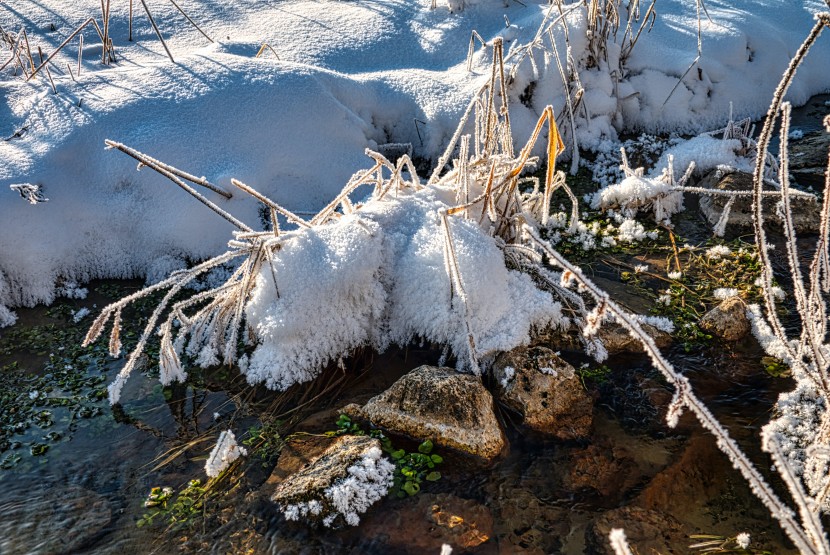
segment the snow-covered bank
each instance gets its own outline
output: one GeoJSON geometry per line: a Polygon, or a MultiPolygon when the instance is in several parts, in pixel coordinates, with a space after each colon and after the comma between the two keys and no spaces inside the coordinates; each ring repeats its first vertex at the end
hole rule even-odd
{"type": "MultiPolygon", "coordinates": [[[[101,277],[149,276],[153,280],[186,263],[222,252],[231,228],[164,179],[146,170],[136,174],[132,160],[102,150],[105,137],[122,142],[229,189],[234,176],[295,211],[315,211],[328,201],[356,171],[368,165],[363,149],[387,142],[411,142],[417,155],[434,159],[441,152],[469,99],[487,79],[491,50],[476,48],[472,73],[466,70],[467,49],[473,28],[489,43],[497,36],[513,37],[511,63],[523,59],[517,45],[531,42],[549,9],[547,5],[472,1],[462,12],[451,13],[444,4],[432,11],[428,2],[275,2],[229,6],[194,1],[180,4],[216,43],[211,44],[169,5],[149,3],[177,63],[170,63],[142,12],[136,12],[133,43],[127,42],[127,2],[113,2],[110,31],[119,61],[103,69],[95,32],[87,30],[82,74],[70,77],[66,64],[77,65],[77,41],[72,41],[51,66],[59,94],[55,96],[43,75],[27,84],[8,67],[0,74],[0,134],[11,139],[0,143],[0,326],[13,318],[1,308],[53,301],[57,284],[101,277]],[[49,202],[32,206],[8,186],[23,183],[40,185],[49,202]],[[274,48],[281,61],[269,50],[259,59],[253,57],[264,42],[274,48]]],[[[609,63],[586,70],[585,9],[565,6],[574,63],[584,86],[583,102],[577,113],[579,144],[593,147],[623,129],[698,131],[724,123],[732,100],[737,117],[762,115],[776,79],[807,32],[823,2],[811,1],[797,7],[785,1],[747,2],[739,9],[726,2],[706,1],[710,20],[703,18],[703,56],[669,98],[669,93],[695,57],[697,20],[693,5],[677,0],[658,0],[653,30],[641,36],[622,72],[615,61],[619,48],[609,47],[609,63]]],[[[524,57],[511,89],[513,130],[518,142],[525,139],[546,104],[564,111],[566,97],[546,33],[533,53],[536,71],[524,57]]],[[[50,52],[86,18],[101,15],[98,2],[25,1],[0,5],[0,25],[8,34],[25,27],[32,43],[50,52]]],[[[830,40],[822,39],[810,55],[789,95],[794,104],[829,88],[830,40]]],[[[254,228],[260,227],[257,202],[237,194],[230,201],[210,192],[211,198],[254,228]]],[[[564,66],[566,49],[562,24],[550,28],[564,66]]],[[[3,44],[0,65],[11,54],[3,44]]]]}

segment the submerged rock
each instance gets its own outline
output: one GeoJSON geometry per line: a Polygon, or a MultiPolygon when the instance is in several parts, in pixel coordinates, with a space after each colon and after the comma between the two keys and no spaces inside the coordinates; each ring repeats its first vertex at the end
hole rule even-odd
{"type": "Polygon", "coordinates": [[[750,330],[750,323],[746,315],[746,305],[740,297],[734,296],[724,300],[716,307],[707,312],[700,321],[700,328],[727,341],[738,341],[747,335],[750,330]]]}
{"type": "MultiPolygon", "coordinates": [[[[603,325],[597,333],[604,345],[609,355],[628,353],[639,353],[644,352],[641,342],[630,334],[625,327],[617,323],[610,323],[603,325]]],[[[671,345],[672,339],[670,334],[655,327],[649,324],[641,323],[640,325],[643,329],[655,342],[658,348],[663,349],[671,345]]]]}
{"type": "MultiPolygon", "coordinates": [[[[728,191],[751,191],[753,187],[753,176],[745,172],[717,169],[709,173],[698,185],[703,188],[728,191]]],[[[813,199],[792,196],[790,200],[792,209],[794,227],[797,232],[817,232],[820,219],[820,204],[813,199]]],[[[742,196],[736,198],[729,211],[728,224],[744,229],[753,229],[752,196],[742,196]]],[[[699,204],[701,212],[710,225],[717,226],[729,197],[702,195],[699,204]]],[[[775,208],[780,200],[778,196],[765,197],[763,202],[764,208],[765,222],[780,228],[782,224],[775,208]]],[[[774,191],[771,186],[765,184],[765,190],[774,191]]]]}
{"type": "Polygon", "coordinates": [[[366,436],[343,435],[331,441],[327,445],[317,437],[313,440],[294,442],[292,447],[283,450],[269,485],[276,486],[271,500],[277,503],[288,520],[307,519],[313,521],[321,521],[329,527],[341,516],[349,525],[357,525],[359,518],[358,514],[366,511],[369,506],[383,497],[392,483],[393,465],[382,457],[380,443],[377,439],[366,436]]]}
{"type": "Polygon", "coordinates": [[[671,516],[662,512],[633,506],[628,506],[609,511],[598,517],[586,530],[586,553],[614,555],[614,551],[611,547],[608,540],[611,529],[620,528],[624,530],[630,546],[635,553],[688,553],[689,538],[681,523],[671,516]]]}
{"type": "Polygon", "coordinates": [[[545,347],[520,347],[499,356],[492,370],[496,385],[496,390],[500,401],[523,416],[525,425],[532,430],[564,440],[587,438],[591,430],[593,405],[571,365],[545,347]]]}
{"type": "Polygon", "coordinates": [[[383,543],[386,548],[394,548],[394,553],[409,554],[438,553],[441,549],[442,544],[450,544],[455,552],[464,552],[468,549],[473,549],[491,540],[494,534],[494,520],[489,508],[475,501],[461,498],[451,494],[421,493],[395,510],[373,513],[360,528],[361,535],[383,543]]]}
{"type": "Polygon", "coordinates": [[[353,404],[344,407],[343,412],[353,417],[365,419],[393,433],[407,436],[420,441],[429,439],[436,445],[452,448],[491,462],[507,448],[505,435],[495,416],[493,398],[482,384],[480,378],[469,374],[461,374],[449,368],[441,368],[424,365],[413,370],[401,378],[384,392],[373,398],[363,407],[353,404]]]}

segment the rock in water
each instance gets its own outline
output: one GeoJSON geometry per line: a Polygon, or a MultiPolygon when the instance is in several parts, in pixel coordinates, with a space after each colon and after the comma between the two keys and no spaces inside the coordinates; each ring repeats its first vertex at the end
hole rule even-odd
{"type": "Polygon", "coordinates": [[[363,407],[353,404],[344,408],[345,413],[355,417],[365,419],[393,433],[408,436],[419,441],[430,440],[436,445],[461,451],[489,462],[499,456],[507,446],[505,435],[495,416],[493,398],[483,385],[479,377],[468,374],[461,374],[450,368],[441,368],[423,365],[402,377],[384,392],[373,398],[363,407]]]}
{"type": "MultiPolygon", "coordinates": [[[[738,171],[727,172],[719,168],[709,173],[698,185],[703,188],[727,191],[753,191],[753,175],[738,171]]],[[[813,198],[790,196],[794,228],[798,232],[817,232],[820,220],[820,204],[813,198]]],[[[728,216],[728,224],[745,229],[753,229],[752,196],[742,196],[735,199],[728,216]]],[[[717,226],[729,197],[703,195],[700,199],[700,210],[711,226],[717,226]]],[[[775,195],[764,198],[763,203],[765,218],[765,225],[769,224],[780,228],[782,224],[780,217],[777,215],[776,206],[780,200],[780,196],[775,195]]],[[[771,186],[765,184],[764,191],[775,191],[771,186]]]]}
{"type": "Polygon", "coordinates": [[[393,465],[381,456],[381,446],[377,439],[366,436],[344,435],[330,442],[328,446],[317,440],[297,442],[282,454],[268,485],[276,487],[271,499],[276,502],[288,520],[304,519],[321,521],[329,527],[341,516],[349,525],[358,525],[359,515],[384,496],[392,484],[393,465]]]}
{"type": "Polygon", "coordinates": [[[700,328],[727,341],[738,341],[747,335],[750,330],[750,323],[746,315],[746,305],[740,297],[734,296],[724,300],[716,307],[706,313],[700,321],[700,328]]]}
{"type": "Polygon", "coordinates": [[[535,431],[561,439],[567,440],[587,437],[591,430],[593,405],[571,365],[545,347],[521,347],[500,355],[492,369],[500,401],[523,416],[525,425],[535,431]]]}

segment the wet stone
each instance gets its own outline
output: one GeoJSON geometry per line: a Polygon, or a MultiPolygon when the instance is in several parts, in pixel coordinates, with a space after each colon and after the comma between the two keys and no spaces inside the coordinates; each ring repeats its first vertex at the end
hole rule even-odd
{"type": "Polygon", "coordinates": [[[807,186],[819,187],[823,186],[825,173],[828,162],[828,150],[830,150],[830,135],[823,130],[819,130],[804,135],[801,139],[789,141],[789,169],[794,175],[798,183],[807,186]]]}
{"type": "MultiPolygon", "coordinates": [[[[716,190],[733,191],[753,191],[753,176],[747,172],[717,170],[712,171],[698,183],[699,187],[716,190]]],[[[820,219],[820,204],[813,199],[791,197],[791,204],[794,228],[798,232],[817,232],[820,219]]],[[[728,225],[748,230],[753,228],[752,196],[736,197],[729,212],[728,225]]],[[[699,202],[701,213],[710,225],[715,226],[719,221],[729,197],[702,195],[699,202]]],[[[775,208],[781,197],[771,196],[764,198],[763,204],[765,219],[765,223],[779,229],[783,226],[775,208]]],[[[764,189],[770,191],[776,190],[771,186],[765,184],[764,189]]]]}
{"type": "Polygon", "coordinates": [[[700,321],[700,328],[727,341],[738,341],[749,333],[751,326],[746,314],[746,305],[740,297],[734,296],[724,300],[716,307],[707,312],[700,321]]]}
{"type": "Polygon", "coordinates": [[[468,374],[461,374],[449,368],[441,368],[424,365],[413,370],[401,378],[384,392],[373,398],[363,407],[353,404],[344,407],[343,412],[352,417],[368,420],[394,434],[407,436],[418,441],[431,440],[435,445],[454,449],[487,461],[495,460],[507,447],[507,440],[495,415],[492,395],[484,388],[479,377],[468,374]]]}
{"type": "Polygon", "coordinates": [[[593,404],[576,375],[573,367],[546,347],[520,347],[499,356],[492,370],[497,394],[502,403],[522,415],[524,425],[537,432],[564,440],[580,439],[588,436],[591,431],[593,404]]]}
{"type": "Polygon", "coordinates": [[[571,458],[569,473],[565,477],[565,486],[571,491],[592,490],[604,497],[604,502],[618,500],[638,482],[641,476],[631,453],[625,448],[606,445],[592,445],[574,453],[571,458]]]}

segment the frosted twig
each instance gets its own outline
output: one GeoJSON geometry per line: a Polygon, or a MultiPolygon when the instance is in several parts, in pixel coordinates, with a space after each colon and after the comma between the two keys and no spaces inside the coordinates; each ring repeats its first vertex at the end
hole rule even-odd
{"type": "Polygon", "coordinates": [[[165,165],[151,157],[123,144],[108,139],[104,141],[108,148],[113,148],[125,153],[140,162],[139,168],[143,165],[152,169],[169,179],[225,219],[238,228],[244,231],[254,231],[242,222],[199,193],[194,189],[188,185],[174,173],[164,167],[165,165]]]}

